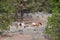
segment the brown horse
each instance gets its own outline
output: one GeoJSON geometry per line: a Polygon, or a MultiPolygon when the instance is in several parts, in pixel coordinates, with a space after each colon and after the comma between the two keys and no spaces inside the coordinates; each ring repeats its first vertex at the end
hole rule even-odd
{"type": "Polygon", "coordinates": [[[38,27],[43,24],[39,22],[34,22],[33,21],[32,26],[36,26],[38,27]]]}

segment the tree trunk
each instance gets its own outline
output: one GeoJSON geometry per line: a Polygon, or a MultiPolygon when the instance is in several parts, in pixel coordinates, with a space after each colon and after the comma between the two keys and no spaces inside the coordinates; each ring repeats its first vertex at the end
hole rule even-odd
{"type": "Polygon", "coordinates": [[[21,20],[19,21],[23,21],[23,16],[24,14],[22,10],[21,11],[21,20]]]}

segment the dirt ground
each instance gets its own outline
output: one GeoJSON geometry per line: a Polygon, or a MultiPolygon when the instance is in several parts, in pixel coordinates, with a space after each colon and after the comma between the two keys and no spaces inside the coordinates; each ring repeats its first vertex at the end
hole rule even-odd
{"type": "Polygon", "coordinates": [[[35,37],[31,35],[21,34],[14,34],[10,36],[5,37],[7,36],[3,37],[5,36],[0,36],[0,40],[47,40],[45,38],[41,37],[39,37],[35,38],[35,37]]]}

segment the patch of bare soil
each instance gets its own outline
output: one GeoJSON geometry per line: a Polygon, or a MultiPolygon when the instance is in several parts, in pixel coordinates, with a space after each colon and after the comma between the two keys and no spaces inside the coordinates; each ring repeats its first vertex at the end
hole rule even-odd
{"type": "Polygon", "coordinates": [[[35,38],[31,35],[19,34],[14,34],[10,36],[0,36],[0,40],[47,40],[42,37],[39,37],[35,38]]]}

